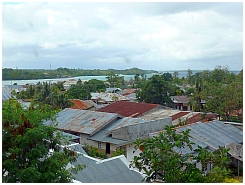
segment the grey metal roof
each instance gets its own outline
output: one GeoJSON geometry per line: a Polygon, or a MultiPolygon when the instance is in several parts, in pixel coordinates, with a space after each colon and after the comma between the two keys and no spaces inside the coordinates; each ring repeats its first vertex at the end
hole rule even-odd
{"type": "Polygon", "coordinates": [[[24,88],[23,85],[4,85],[7,87],[11,89],[15,89],[24,88]]]}
{"type": "Polygon", "coordinates": [[[2,101],[6,101],[9,100],[12,96],[10,92],[2,92],[2,101]]]}
{"type": "Polygon", "coordinates": [[[106,88],[106,92],[105,90],[106,93],[118,91],[123,91],[119,88],[106,88]]]}
{"type": "Polygon", "coordinates": [[[70,145],[69,144],[68,148],[77,152],[87,155],[86,151],[84,150],[81,144],[77,143],[74,143],[70,145]]]}
{"type": "Polygon", "coordinates": [[[102,92],[98,93],[91,93],[91,98],[92,100],[99,99],[103,100],[107,102],[113,102],[116,101],[112,98],[117,97],[118,99],[119,100],[126,100],[126,101],[130,100],[130,99],[126,97],[116,93],[109,93],[102,92]]]}
{"type": "Polygon", "coordinates": [[[76,135],[64,132],[61,132],[63,136],[67,137],[67,139],[70,139],[71,136],[71,139],[76,139],[80,138],[80,136],[76,136],[76,135]]]}
{"type": "MultiPolygon", "coordinates": [[[[60,111],[57,115],[56,122],[58,123],[57,128],[63,130],[71,131],[81,133],[92,135],[107,125],[118,117],[120,117],[120,115],[112,113],[108,113],[93,111],[86,110],[82,110],[67,108],[60,111]]],[[[48,122],[44,122],[44,124],[49,124],[47,125],[54,124],[50,121],[46,121],[48,122]]]]}
{"type": "Polygon", "coordinates": [[[101,130],[92,136],[87,139],[101,142],[113,143],[111,144],[119,145],[124,143],[127,141],[123,140],[115,139],[110,136],[107,135],[108,131],[104,130],[101,130]]]}
{"type": "Polygon", "coordinates": [[[137,118],[123,117],[122,119],[118,119],[111,124],[104,128],[104,130],[108,130],[109,131],[123,127],[131,125],[143,123],[148,122],[150,121],[142,119],[137,118]]]}
{"type": "Polygon", "coordinates": [[[130,125],[144,123],[149,121],[141,119],[135,118],[131,118],[125,117],[121,119],[119,118],[115,121],[104,128],[96,133],[92,136],[87,139],[90,139],[96,141],[112,143],[118,145],[125,143],[127,141],[123,140],[115,139],[110,136],[108,136],[110,131],[126,126],[130,125]]]}
{"type": "Polygon", "coordinates": [[[143,176],[139,173],[130,169],[129,169],[128,165],[123,162],[123,158],[125,158],[124,156],[120,156],[104,160],[100,162],[96,162],[92,160],[87,158],[89,156],[83,155],[85,156],[79,156],[78,159],[78,163],[81,164],[86,164],[86,168],[78,172],[78,174],[74,174],[75,179],[83,183],[141,183],[143,179],[143,176]]]}
{"type": "Polygon", "coordinates": [[[239,143],[243,142],[243,134],[241,130],[232,125],[225,124],[219,121],[216,121],[212,122],[204,123],[200,122],[175,129],[178,131],[183,131],[189,129],[191,129],[190,135],[194,141],[193,142],[198,145],[208,146],[212,148],[213,149],[218,149],[219,147],[220,146],[225,147],[226,144],[233,143],[239,143]]]}

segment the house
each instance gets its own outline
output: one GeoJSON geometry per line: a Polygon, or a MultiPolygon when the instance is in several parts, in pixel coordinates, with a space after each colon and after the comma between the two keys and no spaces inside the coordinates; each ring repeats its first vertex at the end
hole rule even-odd
{"type": "Polygon", "coordinates": [[[129,98],[131,102],[135,102],[137,100],[136,95],[136,93],[138,89],[130,89],[128,88],[123,90],[124,93],[121,95],[128,97],[129,98]]]}
{"type": "Polygon", "coordinates": [[[17,99],[11,94],[11,90],[7,87],[6,86],[2,88],[2,103],[9,100],[10,98],[14,98],[17,99]]]}
{"type": "Polygon", "coordinates": [[[118,93],[116,92],[121,91],[121,89],[119,88],[106,88],[105,92],[108,93],[118,93]]]}
{"type": "Polygon", "coordinates": [[[162,108],[161,105],[157,104],[141,103],[132,102],[126,101],[117,101],[109,105],[99,109],[97,111],[101,112],[116,113],[121,115],[125,117],[134,117],[132,118],[138,117],[153,111],[158,110],[162,108]]]}
{"type": "Polygon", "coordinates": [[[188,104],[190,100],[190,97],[184,96],[172,96],[170,97],[174,103],[176,109],[185,111],[190,110],[192,110],[192,107],[188,104]]]}
{"type": "Polygon", "coordinates": [[[160,110],[155,110],[146,114],[138,116],[140,117],[138,118],[149,120],[155,120],[160,118],[171,117],[172,119],[172,125],[177,125],[181,122],[186,124],[193,123],[201,121],[201,122],[205,122],[213,120],[217,120],[219,119],[219,115],[214,113],[204,113],[206,114],[199,112],[185,111],[166,109],[158,109],[160,110]]]}
{"type": "Polygon", "coordinates": [[[69,80],[63,83],[64,89],[67,90],[69,89],[71,85],[76,85],[77,81],[78,80],[73,79],[69,79],[69,80]]]}
{"type": "Polygon", "coordinates": [[[12,93],[13,89],[18,95],[21,91],[25,91],[27,88],[27,86],[26,85],[5,85],[6,89],[7,87],[12,93]]]}
{"type": "Polygon", "coordinates": [[[100,160],[89,156],[85,154],[82,154],[84,155],[78,157],[76,162],[71,165],[75,166],[79,164],[82,165],[86,165],[86,168],[85,168],[81,170],[76,174],[72,174],[75,178],[74,182],[81,183],[140,183],[144,180],[144,175],[141,173],[129,167],[129,163],[126,159],[124,155],[113,157],[108,159],[100,160]]]}
{"type": "Polygon", "coordinates": [[[109,93],[102,92],[98,93],[91,93],[91,101],[92,99],[95,103],[100,104],[108,104],[112,103],[116,101],[127,101],[131,100],[129,98],[116,93],[109,93]]]}
{"type": "Polygon", "coordinates": [[[95,107],[95,103],[91,100],[84,100],[74,99],[70,101],[75,105],[73,105],[69,108],[84,110],[93,110],[97,109],[95,107]]]}
{"type": "Polygon", "coordinates": [[[133,153],[134,147],[130,144],[134,141],[139,138],[143,138],[148,137],[149,134],[164,129],[166,125],[171,125],[171,118],[167,118],[150,121],[141,119],[135,118],[124,117],[118,114],[94,111],[82,110],[67,108],[59,112],[56,119],[56,122],[52,122],[51,120],[44,122],[44,124],[52,125],[57,123],[57,128],[61,130],[75,135],[80,136],[80,143],[83,144],[85,143],[92,146],[97,147],[99,151],[111,156],[112,153],[116,151],[117,148],[122,148],[126,150],[126,158],[130,161],[134,155],[133,153]]]}
{"type": "MultiPolygon", "coordinates": [[[[188,124],[187,125],[181,126],[175,128],[178,133],[180,133],[185,130],[190,129],[190,141],[194,143],[193,147],[193,151],[188,148],[183,148],[181,151],[182,154],[191,154],[195,155],[195,151],[194,150],[198,148],[198,145],[210,151],[214,151],[219,149],[219,146],[224,147],[224,148],[230,144],[232,143],[241,144],[243,143],[243,134],[242,130],[238,129],[234,125],[230,124],[225,124],[225,123],[218,120],[214,120],[216,121],[206,122],[207,123],[200,122],[188,124]]],[[[201,169],[202,168],[201,163],[197,163],[197,162],[193,160],[193,162],[196,166],[197,167],[201,169]]],[[[152,137],[158,135],[160,132],[164,132],[162,131],[158,132],[152,133],[149,135],[152,137]]],[[[206,168],[209,172],[212,168],[212,164],[208,164],[206,168]]]]}
{"type": "MultiPolygon", "coordinates": [[[[189,111],[193,109],[193,108],[190,104],[189,105],[190,101],[191,98],[187,96],[172,96],[170,97],[174,103],[176,109],[185,111],[189,111]]],[[[203,100],[201,100],[201,104],[202,108],[203,106],[206,102],[203,100]]]]}
{"type": "MultiPolygon", "coordinates": [[[[166,125],[172,125],[172,117],[158,118],[154,120],[149,120],[138,118],[124,117],[120,114],[92,111],[72,109],[67,108],[58,113],[57,118],[58,123],[57,128],[66,132],[79,136],[81,144],[85,143],[98,148],[98,151],[105,153],[109,158],[114,151],[118,148],[124,149],[126,152],[125,158],[129,161],[131,161],[135,155],[140,155],[141,150],[137,149],[134,153],[135,148],[133,142],[138,139],[145,139],[156,135],[164,131],[166,125]]],[[[183,126],[179,126],[175,128],[177,132],[181,132],[184,130],[191,129],[190,136],[191,142],[195,143],[192,151],[187,148],[182,148],[182,153],[189,153],[195,155],[194,149],[196,149],[198,145],[211,151],[218,150],[219,146],[224,147],[228,144],[233,143],[243,144],[243,131],[231,124],[222,122],[218,120],[213,120],[205,123],[201,122],[189,123],[183,126]]],[[[197,167],[201,168],[201,163],[196,163],[193,161],[197,167]]],[[[54,124],[50,120],[45,123],[47,124],[54,124]]],[[[213,166],[209,165],[206,169],[210,170],[213,166]]]]}
{"type": "MultiPolygon", "coordinates": [[[[72,182],[75,183],[139,183],[143,182],[145,176],[141,173],[131,167],[129,162],[126,159],[124,155],[122,155],[103,160],[92,157],[87,155],[87,154],[83,149],[80,144],[76,143],[68,143],[70,144],[61,145],[61,148],[66,148],[77,153],[79,155],[74,162],[68,164],[66,168],[75,167],[79,165],[84,165],[86,167],[76,173],[72,172],[73,178],[72,182]]],[[[52,150],[49,152],[53,152],[52,150]]]]}

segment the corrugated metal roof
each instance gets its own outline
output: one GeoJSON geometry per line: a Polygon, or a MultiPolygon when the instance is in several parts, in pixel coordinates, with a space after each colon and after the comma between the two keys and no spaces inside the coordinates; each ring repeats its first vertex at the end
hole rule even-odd
{"type": "Polygon", "coordinates": [[[83,149],[81,144],[77,143],[76,143],[69,145],[68,148],[77,152],[87,155],[87,154],[84,149],[83,149]]]}
{"type": "MultiPolygon", "coordinates": [[[[108,113],[98,112],[94,111],[82,110],[67,108],[60,111],[57,115],[56,122],[58,123],[57,128],[63,130],[71,131],[81,133],[92,135],[104,127],[119,116],[118,114],[108,113]]],[[[52,124],[51,121],[46,121],[48,122],[44,122],[44,124],[52,124]]]]}
{"type": "Polygon", "coordinates": [[[118,91],[122,91],[121,90],[120,88],[106,88],[106,91],[104,92],[109,93],[118,91]]]}
{"type": "Polygon", "coordinates": [[[195,124],[186,125],[186,126],[178,128],[175,129],[178,131],[182,131],[184,130],[191,129],[190,136],[194,139],[196,144],[203,144],[208,146],[214,149],[218,149],[219,146],[225,147],[225,145],[231,143],[236,142],[234,143],[239,143],[243,142],[243,135],[242,131],[235,127],[236,126],[224,124],[224,123],[219,121],[215,121],[213,122],[205,123],[199,122],[195,124]]]}
{"type": "Polygon", "coordinates": [[[97,100],[100,99],[105,101],[106,102],[122,101],[129,101],[130,99],[126,97],[116,93],[106,93],[103,92],[99,93],[91,93],[91,97],[92,95],[91,99],[93,100],[97,100]],[[116,101],[115,99],[116,97],[116,101]]]}
{"type": "Polygon", "coordinates": [[[174,103],[188,103],[190,100],[190,98],[186,96],[172,96],[174,103]]]}
{"type": "Polygon", "coordinates": [[[94,106],[93,101],[92,103],[91,99],[89,103],[88,101],[86,102],[82,100],[76,99],[72,99],[74,100],[70,100],[75,104],[70,108],[77,109],[86,110],[94,106]]]}
{"type": "Polygon", "coordinates": [[[139,173],[130,169],[129,169],[128,165],[123,162],[123,161],[125,157],[124,156],[120,156],[104,160],[100,162],[95,162],[90,160],[86,161],[87,156],[83,155],[85,156],[79,156],[78,161],[79,164],[85,164],[82,162],[86,162],[86,168],[78,172],[78,174],[74,174],[75,178],[79,181],[83,183],[141,183],[143,179],[143,176],[139,173]]]}
{"type": "Polygon", "coordinates": [[[10,92],[2,92],[2,101],[6,101],[9,100],[12,96],[10,92]]]}
{"type": "Polygon", "coordinates": [[[186,112],[180,111],[182,112],[178,112],[177,114],[172,115],[172,121],[173,121],[185,115],[190,113],[191,112],[186,112]]]}
{"type": "Polygon", "coordinates": [[[141,116],[138,117],[140,118],[150,120],[157,120],[155,119],[170,117],[178,113],[179,112],[181,111],[177,110],[171,110],[161,109],[159,110],[155,110],[149,113],[145,114],[141,116]]]}
{"type": "Polygon", "coordinates": [[[141,103],[132,102],[124,101],[117,101],[105,107],[99,109],[96,111],[102,112],[117,113],[123,116],[128,117],[132,117],[134,118],[139,116],[145,113],[158,107],[160,107],[161,106],[157,104],[141,103]]]}
{"type": "Polygon", "coordinates": [[[108,136],[108,131],[104,130],[101,130],[92,136],[87,139],[100,142],[109,143],[111,143],[117,145],[119,145],[124,143],[127,141],[123,140],[115,139],[110,136],[108,136]]]}
{"type": "Polygon", "coordinates": [[[101,142],[105,142],[112,143],[117,145],[121,145],[121,144],[125,143],[125,140],[121,140],[110,137],[109,134],[112,130],[120,128],[125,126],[137,124],[148,122],[149,121],[141,119],[133,118],[128,118],[124,117],[126,118],[119,119],[115,121],[109,125],[107,126],[103,129],[97,132],[97,133],[90,137],[88,139],[101,142]]]}

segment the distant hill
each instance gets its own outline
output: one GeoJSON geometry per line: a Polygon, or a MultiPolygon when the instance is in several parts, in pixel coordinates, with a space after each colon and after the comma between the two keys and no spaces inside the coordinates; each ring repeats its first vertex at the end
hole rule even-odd
{"type": "Polygon", "coordinates": [[[59,78],[63,78],[81,76],[105,76],[110,73],[112,72],[116,74],[129,75],[134,75],[139,74],[139,75],[143,74],[147,74],[158,73],[158,71],[152,70],[144,70],[136,68],[127,69],[123,70],[109,69],[105,70],[95,69],[93,70],[79,69],[59,68],[54,70],[36,69],[19,69],[6,68],[2,69],[2,80],[25,80],[40,79],[59,78]]]}

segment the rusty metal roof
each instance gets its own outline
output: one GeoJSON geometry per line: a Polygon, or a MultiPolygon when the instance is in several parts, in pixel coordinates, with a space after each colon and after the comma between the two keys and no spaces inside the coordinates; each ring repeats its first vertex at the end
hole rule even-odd
{"type": "Polygon", "coordinates": [[[117,113],[123,116],[128,117],[132,117],[134,118],[143,115],[143,114],[156,108],[160,108],[160,105],[156,104],[142,103],[131,102],[125,101],[117,101],[105,107],[99,109],[96,111],[102,112],[117,113]]]}
{"type": "Polygon", "coordinates": [[[77,99],[72,99],[74,100],[70,100],[75,104],[70,108],[77,109],[86,110],[94,106],[93,101],[91,100],[85,101],[77,99]]]}
{"type": "MultiPolygon", "coordinates": [[[[110,113],[97,112],[95,111],[82,110],[67,108],[59,112],[57,115],[56,121],[58,122],[57,128],[63,130],[71,131],[81,133],[92,135],[113,121],[117,119],[121,115],[110,113]]],[[[50,121],[45,123],[47,124],[51,124],[50,121]]]]}

